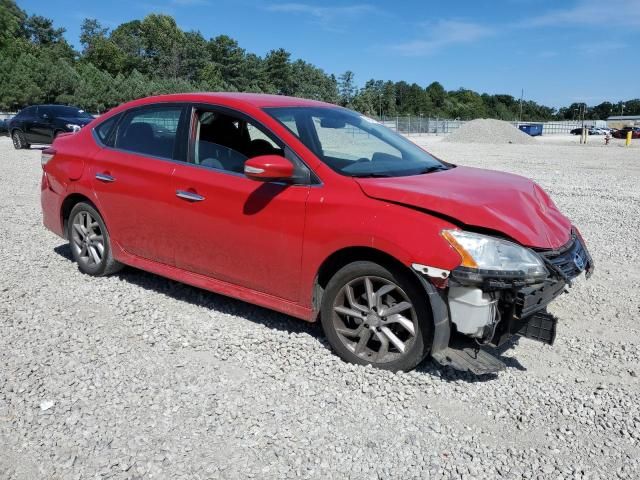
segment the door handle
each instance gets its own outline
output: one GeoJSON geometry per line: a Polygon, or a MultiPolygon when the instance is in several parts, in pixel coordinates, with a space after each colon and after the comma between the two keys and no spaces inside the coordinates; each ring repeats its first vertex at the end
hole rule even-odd
{"type": "Polygon", "coordinates": [[[182,190],[177,190],[176,192],[176,196],[183,199],[193,202],[197,202],[205,200],[205,197],[193,192],[182,190]]]}
{"type": "Polygon", "coordinates": [[[97,173],[95,176],[96,179],[101,181],[104,182],[110,183],[115,181],[115,178],[112,176],[108,174],[104,173],[97,173]]]}

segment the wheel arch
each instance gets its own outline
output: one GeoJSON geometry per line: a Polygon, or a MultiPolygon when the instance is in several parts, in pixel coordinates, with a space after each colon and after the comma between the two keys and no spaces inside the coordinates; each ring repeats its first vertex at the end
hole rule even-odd
{"type": "Polygon", "coordinates": [[[425,300],[431,312],[431,320],[433,324],[433,334],[430,347],[432,353],[438,352],[448,347],[450,336],[450,323],[447,303],[442,292],[423,276],[409,267],[392,255],[376,248],[358,246],[360,247],[348,247],[338,250],[327,257],[321,265],[315,278],[313,289],[313,309],[316,314],[312,321],[317,321],[321,310],[322,298],[325,289],[332,276],[345,265],[357,261],[371,261],[387,268],[396,269],[407,272],[407,278],[425,292],[425,300]]]}
{"type": "Polygon", "coordinates": [[[100,213],[100,212],[95,203],[91,201],[88,197],[82,194],[78,193],[72,193],[66,197],[63,201],[61,205],[60,213],[61,219],[61,223],[63,227],[63,233],[67,239],[67,226],[70,214],[72,210],[78,203],[83,202],[88,204],[100,213]]]}
{"type": "Polygon", "coordinates": [[[322,300],[322,296],[327,285],[330,280],[340,269],[349,264],[358,261],[370,261],[391,269],[410,272],[409,268],[394,256],[382,250],[371,247],[363,246],[353,246],[342,248],[332,253],[321,264],[315,276],[313,288],[313,299],[312,299],[314,311],[319,312],[322,300]]]}

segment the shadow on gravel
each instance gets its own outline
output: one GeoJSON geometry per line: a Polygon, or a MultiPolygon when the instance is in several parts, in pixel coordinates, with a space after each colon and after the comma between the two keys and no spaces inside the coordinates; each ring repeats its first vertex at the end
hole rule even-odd
{"type": "MultiPolygon", "coordinates": [[[[313,337],[329,349],[331,348],[325,338],[319,323],[310,323],[264,308],[245,302],[194,287],[131,267],[127,267],[113,276],[120,279],[156,293],[168,296],[176,300],[185,302],[226,314],[237,316],[258,324],[271,328],[290,333],[305,333],[313,337]]],[[[490,374],[478,376],[468,372],[461,372],[448,367],[444,367],[431,360],[425,360],[414,371],[440,378],[445,381],[452,382],[463,381],[469,383],[479,383],[491,381],[498,378],[498,374],[490,374]]],[[[514,337],[499,348],[488,348],[489,352],[501,360],[509,369],[526,370],[516,358],[503,356],[506,351],[517,346],[518,338],[514,337]]],[[[55,253],[68,260],[73,262],[71,251],[69,244],[63,244],[54,248],[55,253]]]]}
{"type": "MultiPolygon", "coordinates": [[[[185,302],[222,313],[241,317],[252,322],[264,325],[271,328],[292,333],[306,333],[317,339],[328,348],[330,348],[318,323],[310,323],[258,306],[181,283],[128,266],[113,276],[153,292],[171,297],[176,300],[185,302]]],[[[55,253],[68,260],[73,261],[69,244],[63,244],[54,248],[55,253]]]]}

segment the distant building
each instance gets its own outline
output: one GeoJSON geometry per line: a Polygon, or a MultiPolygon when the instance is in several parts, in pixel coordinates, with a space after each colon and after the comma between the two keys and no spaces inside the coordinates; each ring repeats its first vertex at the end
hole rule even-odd
{"type": "Polygon", "coordinates": [[[611,116],[607,118],[607,128],[623,128],[627,126],[640,126],[640,115],[630,115],[628,116],[611,116]]]}

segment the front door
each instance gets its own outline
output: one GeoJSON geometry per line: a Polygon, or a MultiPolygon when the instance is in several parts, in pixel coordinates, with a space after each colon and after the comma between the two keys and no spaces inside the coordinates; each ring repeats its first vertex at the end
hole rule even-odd
{"type": "Polygon", "coordinates": [[[289,185],[281,183],[261,183],[246,178],[243,173],[245,159],[264,154],[285,154],[285,147],[261,127],[254,126],[241,117],[209,110],[199,110],[193,115],[192,148],[188,163],[176,165],[173,175],[174,203],[178,209],[175,221],[175,263],[180,268],[293,301],[299,300],[299,279],[301,264],[306,202],[309,189],[309,185],[289,185]]]}

